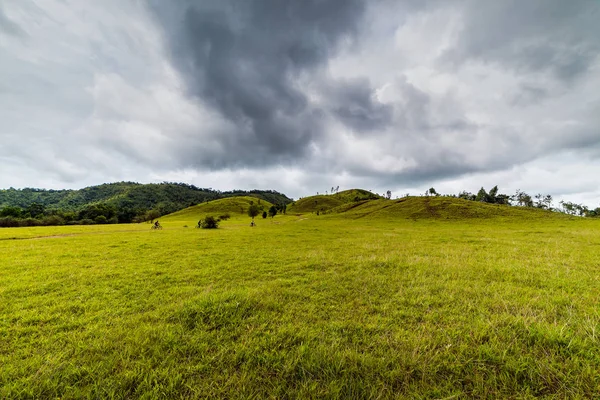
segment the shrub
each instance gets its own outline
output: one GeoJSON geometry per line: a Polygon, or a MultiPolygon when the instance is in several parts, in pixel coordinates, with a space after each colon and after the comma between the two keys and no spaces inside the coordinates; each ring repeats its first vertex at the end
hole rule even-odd
{"type": "Polygon", "coordinates": [[[83,219],[78,222],[82,225],[92,225],[94,224],[94,220],[90,219],[83,219]]]}
{"type": "Polygon", "coordinates": [[[219,220],[213,216],[206,216],[199,224],[202,229],[214,229],[218,228],[219,220]]]}
{"type": "Polygon", "coordinates": [[[19,226],[23,227],[27,227],[36,226],[40,225],[40,221],[33,218],[27,218],[19,221],[19,226]]]}
{"type": "Polygon", "coordinates": [[[230,219],[230,217],[231,217],[229,213],[225,213],[225,214],[219,216],[219,220],[224,221],[230,219]]]}
{"type": "Polygon", "coordinates": [[[108,219],[103,215],[98,215],[94,220],[95,223],[98,224],[106,224],[108,223],[108,219]]]}
{"type": "Polygon", "coordinates": [[[53,216],[48,216],[43,218],[41,221],[41,225],[48,226],[54,226],[63,225],[65,224],[65,220],[61,217],[57,215],[51,215],[53,216]]]}
{"type": "Polygon", "coordinates": [[[19,226],[19,222],[16,218],[10,217],[3,217],[5,218],[0,218],[0,227],[17,227],[19,226]]]}

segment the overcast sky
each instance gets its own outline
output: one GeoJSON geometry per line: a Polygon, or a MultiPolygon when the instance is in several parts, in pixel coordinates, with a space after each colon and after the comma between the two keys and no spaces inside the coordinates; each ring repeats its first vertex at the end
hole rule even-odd
{"type": "Polygon", "coordinates": [[[421,193],[432,186],[445,194],[499,185],[501,192],[512,194],[518,188],[533,194],[540,192],[598,207],[600,197],[600,0],[571,0],[167,0],[0,0],[0,187],[76,188],[122,180],[143,182],[179,181],[219,189],[275,189],[295,198],[322,192],[339,185],[341,190],[356,187],[397,195],[421,193]]]}

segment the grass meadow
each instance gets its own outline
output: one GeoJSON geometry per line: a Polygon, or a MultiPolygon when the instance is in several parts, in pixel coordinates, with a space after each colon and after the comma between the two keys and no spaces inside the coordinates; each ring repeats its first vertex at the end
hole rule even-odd
{"type": "Polygon", "coordinates": [[[161,219],[164,230],[151,230],[148,224],[0,229],[0,399],[55,398],[217,398],[240,399],[343,398],[347,399],[596,398],[600,395],[600,221],[524,214],[514,218],[415,218],[341,214],[276,216],[273,220],[258,218],[256,227],[249,228],[249,218],[238,212],[216,230],[194,229],[202,210],[192,210],[161,219]]]}

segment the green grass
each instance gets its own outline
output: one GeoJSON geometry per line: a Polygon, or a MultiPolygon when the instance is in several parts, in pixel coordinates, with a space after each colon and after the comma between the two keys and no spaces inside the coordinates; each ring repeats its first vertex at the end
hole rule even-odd
{"type": "Polygon", "coordinates": [[[267,211],[273,204],[267,201],[248,196],[242,196],[238,197],[234,197],[221,199],[208,202],[184,209],[175,213],[171,214],[166,218],[171,221],[193,222],[194,219],[202,218],[206,215],[213,215],[217,217],[222,214],[228,213],[232,216],[245,216],[251,204],[256,204],[264,210],[267,211]]]}
{"type": "Polygon", "coordinates": [[[292,203],[290,207],[288,207],[288,212],[292,214],[299,214],[328,211],[335,208],[348,204],[352,204],[358,201],[365,201],[380,198],[380,196],[368,191],[360,189],[352,189],[329,195],[319,195],[306,197],[292,203]]]}
{"type": "Polygon", "coordinates": [[[151,231],[150,224],[0,229],[0,398],[426,398],[595,398],[600,391],[600,289],[600,221],[568,218],[541,212],[468,203],[474,209],[441,199],[408,199],[403,203],[379,200],[327,215],[277,216],[272,220],[259,218],[255,228],[248,227],[249,218],[236,213],[217,230],[193,229],[211,203],[162,218],[163,231],[151,231]]]}

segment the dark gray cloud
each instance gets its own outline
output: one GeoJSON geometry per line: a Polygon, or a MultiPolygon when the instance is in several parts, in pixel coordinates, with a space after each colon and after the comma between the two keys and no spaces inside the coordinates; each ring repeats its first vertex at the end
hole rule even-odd
{"type": "Polygon", "coordinates": [[[461,3],[462,20],[464,24],[455,46],[444,55],[444,59],[458,65],[476,59],[497,64],[514,69],[520,73],[539,72],[550,72],[554,77],[567,83],[584,75],[590,68],[597,57],[600,49],[598,18],[600,14],[600,2],[593,0],[564,1],[560,0],[538,0],[524,1],[514,0],[482,2],[471,0],[461,3]]]}
{"type": "MultiPolygon", "coordinates": [[[[189,93],[215,108],[226,118],[236,124],[237,132],[234,136],[226,136],[225,151],[205,154],[195,162],[202,165],[277,163],[285,159],[304,156],[311,142],[317,141],[322,133],[322,110],[314,109],[301,86],[302,77],[323,66],[335,52],[341,41],[351,40],[364,13],[365,3],[359,0],[273,0],[229,1],[181,1],[171,2],[151,2],[158,20],[163,26],[173,57],[172,61],[187,81],[189,93]]],[[[343,119],[362,124],[378,117],[353,115],[348,105],[337,107],[335,112],[344,114],[343,119]]],[[[352,83],[347,91],[355,95],[358,87],[352,83]]],[[[361,112],[371,112],[371,107],[361,112]]]]}
{"type": "Polygon", "coordinates": [[[384,104],[375,98],[374,91],[371,84],[367,78],[357,78],[349,80],[343,80],[326,84],[322,88],[328,102],[325,106],[338,119],[350,129],[369,133],[386,128],[392,123],[393,113],[393,106],[384,104]]]}

